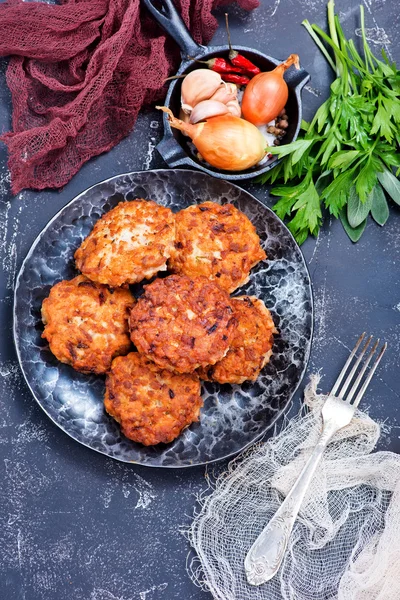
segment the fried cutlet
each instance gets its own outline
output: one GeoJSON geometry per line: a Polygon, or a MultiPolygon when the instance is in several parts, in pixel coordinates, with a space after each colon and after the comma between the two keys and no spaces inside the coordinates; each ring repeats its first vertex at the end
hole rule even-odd
{"type": "Polygon", "coordinates": [[[180,275],[172,275],[164,279],[157,279],[145,287],[145,291],[131,312],[130,318],[131,338],[138,350],[160,367],[181,373],[193,372],[197,367],[213,364],[222,359],[228,350],[236,325],[229,295],[214,282],[204,277],[191,278],[180,275]]]}
{"type": "Polygon", "coordinates": [[[199,412],[203,404],[200,394],[200,383],[197,374],[177,374],[160,368],[137,352],[132,352],[126,356],[115,358],[106,380],[105,408],[108,413],[120,423],[123,434],[127,437],[146,446],[161,443],[168,443],[175,439],[183,430],[193,422],[199,420],[199,412]]]}
{"type": "Polygon", "coordinates": [[[167,270],[166,262],[172,250],[175,237],[175,226],[174,215],[170,209],[159,205],[151,200],[136,200],[119,203],[116,207],[105,214],[95,225],[92,231],[75,253],[76,266],[85,275],[92,280],[115,287],[125,284],[133,284],[152,277],[159,271],[167,270]]]}
{"type": "Polygon", "coordinates": [[[246,216],[231,204],[220,205],[213,202],[206,202],[198,205],[192,205],[176,214],[176,234],[174,248],[168,263],[170,269],[176,273],[184,274],[190,277],[205,276],[209,279],[217,281],[220,286],[230,293],[248,281],[250,270],[260,261],[267,257],[260,245],[260,241],[254,226],[246,216]]]}
{"type": "Polygon", "coordinates": [[[110,290],[106,285],[96,283],[81,275],[69,281],[65,280],[58,283],[51,288],[49,296],[42,303],[42,318],[45,325],[42,337],[48,340],[51,352],[62,362],[71,365],[78,372],[104,374],[110,367],[114,357],[128,353],[131,347],[128,323],[129,313],[134,304],[134,300],[129,290],[125,289],[110,290]]]}
{"type": "Polygon", "coordinates": [[[277,333],[270,313],[261,300],[253,296],[242,296],[231,299],[235,317],[237,321],[237,327],[229,351],[223,359],[212,366],[206,367],[198,370],[200,378],[221,383],[240,384],[247,380],[252,381],[256,380],[261,370],[268,362],[272,353],[273,339],[273,334],[277,333]]]}

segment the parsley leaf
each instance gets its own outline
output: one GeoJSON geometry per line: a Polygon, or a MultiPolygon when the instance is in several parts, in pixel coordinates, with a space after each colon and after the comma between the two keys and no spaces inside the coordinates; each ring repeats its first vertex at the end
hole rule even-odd
{"type": "Polygon", "coordinates": [[[359,197],[361,202],[366,202],[368,196],[377,182],[377,172],[372,166],[371,162],[371,158],[369,158],[364,165],[360,171],[357,177],[356,182],[356,192],[359,197]]]}
{"type": "Polygon", "coordinates": [[[359,155],[360,154],[358,150],[351,151],[339,151],[333,154],[329,162],[329,168],[332,169],[338,168],[345,169],[350,166],[359,155]]]}

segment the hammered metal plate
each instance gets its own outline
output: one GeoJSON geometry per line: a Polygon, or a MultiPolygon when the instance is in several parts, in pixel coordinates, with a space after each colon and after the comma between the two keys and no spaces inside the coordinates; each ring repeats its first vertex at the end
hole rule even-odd
{"type": "MultiPolygon", "coordinates": [[[[309,275],[301,252],[288,230],[274,213],[249,193],[230,183],[199,172],[184,170],[156,170],[119,175],[89,188],[66,205],[48,224],[35,241],[22,266],[16,283],[14,313],[14,336],[21,368],[34,397],[46,413],[63,431],[84,445],[118,460],[156,467],[184,467],[219,460],[237,453],[262,435],[285,409],[302,379],[309,357],[313,324],[313,304],[309,275]],[[171,444],[145,447],[124,437],[117,424],[103,409],[104,377],[83,375],[56,360],[42,337],[41,304],[55,282],[76,276],[73,254],[100,216],[123,200],[150,198],[176,212],[192,204],[210,200],[220,203],[231,202],[248,216],[255,226],[269,259],[253,268],[249,283],[237,290],[234,295],[251,294],[263,299],[270,310],[278,330],[271,360],[256,382],[233,386],[204,383],[202,390],[204,402],[200,421],[187,429],[171,444]]],[[[140,286],[133,286],[134,295],[140,294],[140,286]]]]}

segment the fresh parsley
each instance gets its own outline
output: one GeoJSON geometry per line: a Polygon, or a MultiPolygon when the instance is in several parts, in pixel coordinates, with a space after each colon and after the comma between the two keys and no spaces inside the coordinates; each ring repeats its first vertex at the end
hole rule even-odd
{"type": "Polygon", "coordinates": [[[334,1],[329,0],[327,7],[329,35],[316,25],[311,25],[306,19],[303,24],[337,75],[330,87],[330,96],[318,109],[311,123],[302,122],[302,132],[297,141],[267,150],[283,159],[276,167],[260,178],[261,183],[280,184],[273,188],[271,194],[281,197],[273,208],[280,218],[289,218],[288,226],[299,243],[303,243],[310,233],[316,235],[323,220],[323,206],[335,217],[340,219],[346,232],[354,243],[360,238],[365,228],[369,213],[379,226],[385,223],[389,214],[387,196],[400,206],[400,183],[396,176],[400,173],[400,72],[382,50],[382,61],[374,56],[366,40],[363,6],[360,6],[361,29],[363,53],[359,53],[353,41],[346,39],[338,17],[334,12],[334,1]]]}

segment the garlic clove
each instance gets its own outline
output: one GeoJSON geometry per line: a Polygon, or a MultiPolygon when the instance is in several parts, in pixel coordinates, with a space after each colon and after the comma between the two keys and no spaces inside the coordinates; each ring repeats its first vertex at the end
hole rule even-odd
{"type": "Polygon", "coordinates": [[[237,95],[237,88],[236,84],[223,82],[218,88],[210,99],[221,102],[225,104],[230,101],[236,99],[237,95]]]}
{"type": "Polygon", "coordinates": [[[212,100],[205,100],[198,103],[193,109],[190,115],[190,120],[189,122],[194,124],[212,117],[219,116],[225,114],[229,112],[229,110],[225,104],[212,100]]]}
{"type": "Polygon", "coordinates": [[[226,106],[230,114],[234,116],[241,117],[241,108],[237,99],[235,99],[226,103],[226,106]]]}
{"type": "Polygon", "coordinates": [[[183,80],[181,90],[181,102],[183,111],[189,115],[195,105],[202,101],[210,98],[221,84],[222,80],[220,74],[217,73],[208,69],[196,69],[188,74],[183,80]]]}

